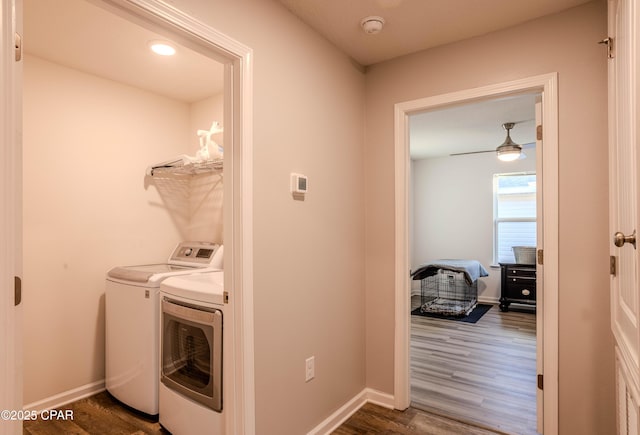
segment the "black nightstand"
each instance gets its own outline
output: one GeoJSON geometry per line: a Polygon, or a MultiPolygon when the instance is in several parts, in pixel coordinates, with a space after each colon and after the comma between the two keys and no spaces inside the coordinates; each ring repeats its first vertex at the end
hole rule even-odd
{"type": "Polygon", "coordinates": [[[536,303],[536,264],[518,264],[500,263],[501,269],[501,295],[499,307],[501,311],[508,311],[510,303],[515,303],[531,305],[535,307],[536,303]]]}

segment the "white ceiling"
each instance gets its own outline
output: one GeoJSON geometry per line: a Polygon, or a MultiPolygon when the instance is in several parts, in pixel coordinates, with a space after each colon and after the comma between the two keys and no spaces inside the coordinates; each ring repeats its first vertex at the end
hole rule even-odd
{"type": "MultiPolygon", "coordinates": [[[[45,1],[39,0],[24,0],[24,44],[26,52],[60,64],[186,102],[195,102],[223,91],[223,68],[220,63],[179,45],[177,55],[169,58],[152,55],[146,44],[153,39],[167,39],[84,0],[45,1]]],[[[278,0],[301,19],[362,65],[368,65],[417,51],[486,33],[579,5],[590,0],[445,0],[278,0]],[[361,19],[369,15],[381,15],[386,21],[384,29],[378,35],[367,35],[359,28],[361,19]]],[[[500,125],[505,122],[519,122],[512,131],[513,141],[522,144],[533,142],[533,97],[510,98],[459,107],[448,108],[413,116],[411,120],[411,141],[412,159],[447,155],[452,153],[492,149],[502,143],[506,134],[500,125]]]]}
{"type": "Polygon", "coordinates": [[[446,156],[456,153],[493,150],[505,141],[506,133],[501,124],[508,122],[516,123],[510,134],[513,141],[521,145],[535,143],[535,94],[507,97],[452,107],[411,115],[409,120],[410,130],[409,138],[411,158],[415,160],[446,156]]]}
{"type": "Polygon", "coordinates": [[[517,25],[535,18],[556,13],[586,3],[592,0],[278,0],[293,13],[362,65],[369,65],[407,54],[492,32],[501,29],[517,25]],[[382,16],[386,23],[382,31],[374,35],[365,34],[360,27],[361,18],[372,15],[382,16]]]}
{"type": "MultiPolygon", "coordinates": [[[[366,66],[404,55],[514,26],[533,19],[563,11],[592,0],[531,0],[527,1],[497,0],[278,0],[294,14],[359,63],[366,66]],[[360,26],[361,19],[373,15],[381,16],[386,23],[379,34],[370,35],[363,32],[360,26]]],[[[518,122],[511,132],[512,139],[519,144],[535,143],[534,96],[521,96],[458,106],[412,116],[410,123],[410,146],[412,159],[440,157],[455,153],[493,150],[505,140],[506,133],[501,124],[507,122],[518,122]]]]}
{"type": "Polygon", "coordinates": [[[84,0],[24,0],[24,47],[26,52],[53,62],[185,102],[191,103],[223,92],[223,65],[188,48],[177,45],[176,56],[164,57],[153,54],[148,48],[148,41],[166,38],[128,21],[84,0]]]}

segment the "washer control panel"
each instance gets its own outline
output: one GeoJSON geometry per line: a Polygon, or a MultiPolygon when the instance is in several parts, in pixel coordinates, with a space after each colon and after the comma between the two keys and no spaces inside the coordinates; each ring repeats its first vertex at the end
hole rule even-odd
{"type": "Polygon", "coordinates": [[[196,266],[201,265],[205,266],[211,264],[215,256],[216,252],[220,249],[220,245],[214,243],[204,242],[182,242],[177,245],[168,261],[171,264],[191,265],[196,266]]]}

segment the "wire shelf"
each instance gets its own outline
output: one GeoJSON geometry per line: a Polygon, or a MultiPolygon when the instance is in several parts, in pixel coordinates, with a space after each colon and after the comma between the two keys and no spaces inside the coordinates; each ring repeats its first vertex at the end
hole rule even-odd
{"type": "Polygon", "coordinates": [[[217,172],[221,172],[223,169],[223,160],[221,159],[212,160],[203,162],[198,162],[190,163],[192,162],[183,163],[182,161],[178,161],[160,165],[149,167],[146,173],[151,176],[156,176],[165,174],[172,175],[181,175],[190,176],[217,172]]]}

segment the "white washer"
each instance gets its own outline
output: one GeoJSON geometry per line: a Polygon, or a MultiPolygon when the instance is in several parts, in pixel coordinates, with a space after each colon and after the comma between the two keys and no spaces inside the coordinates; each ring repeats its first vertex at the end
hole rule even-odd
{"type": "Polygon", "coordinates": [[[160,289],[161,313],[160,351],[161,359],[159,394],[159,422],[174,435],[207,434],[224,435],[225,427],[223,408],[223,326],[225,294],[223,272],[211,272],[202,274],[168,278],[162,283],[160,289]]]}
{"type": "Polygon", "coordinates": [[[145,265],[116,267],[107,272],[105,295],[105,351],[106,389],[121,402],[133,408],[150,415],[158,415],[159,353],[159,291],[160,283],[170,277],[223,269],[223,247],[217,244],[202,242],[181,242],[176,247],[166,263],[145,265]]]}

